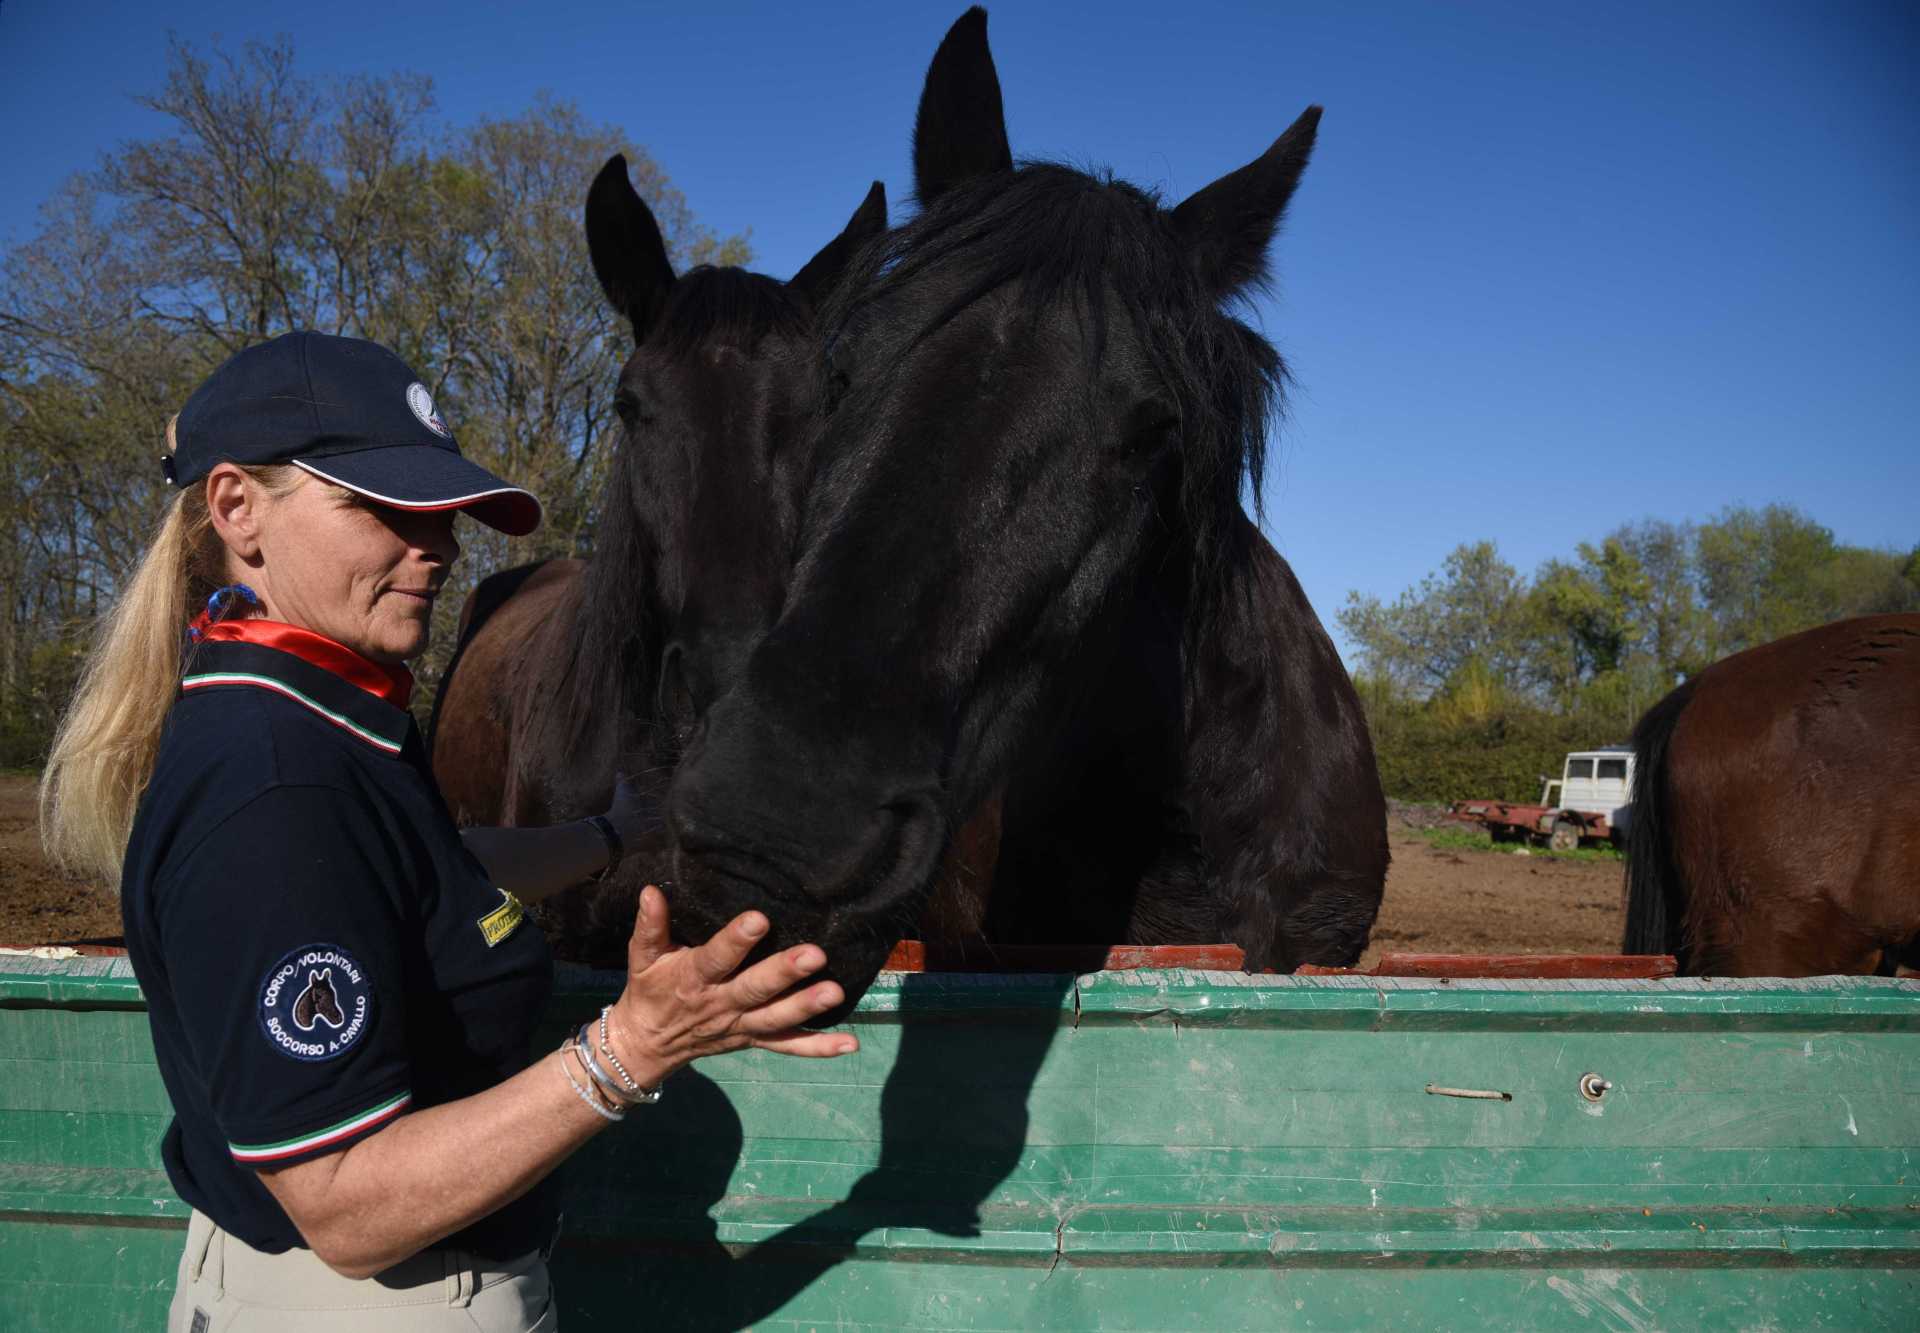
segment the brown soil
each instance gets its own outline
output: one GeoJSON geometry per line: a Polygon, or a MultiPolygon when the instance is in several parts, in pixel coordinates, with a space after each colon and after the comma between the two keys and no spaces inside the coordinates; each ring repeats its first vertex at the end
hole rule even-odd
{"type": "Polygon", "coordinates": [[[122,930],[118,899],[102,886],[66,876],[48,865],[41,851],[38,825],[36,784],[33,778],[16,775],[0,775],[0,945],[29,945],[113,940],[122,930]]]}
{"type": "MultiPolygon", "coordinates": [[[[1432,822],[1419,811],[1397,809],[1391,820],[1392,865],[1383,906],[1363,966],[1385,952],[1486,953],[1616,953],[1621,934],[1621,868],[1617,862],[1575,862],[1501,852],[1456,851],[1432,847],[1413,827],[1432,822]]],[[[26,776],[0,775],[0,946],[108,940],[121,930],[117,898],[100,887],[62,876],[48,867],[39,848],[34,781],[26,776]]]]}
{"type": "Polygon", "coordinates": [[[1390,830],[1392,858],[1383,905],[1361,966],[1369,966],[1384,952],[1491,954],[1508,953],[1618,953],[1624,924],[1622,898],[1623,864],[1617,861],[1576,861],[1509,851],[1456,850],[1436,847],[1395,819],[1390,830]]]}

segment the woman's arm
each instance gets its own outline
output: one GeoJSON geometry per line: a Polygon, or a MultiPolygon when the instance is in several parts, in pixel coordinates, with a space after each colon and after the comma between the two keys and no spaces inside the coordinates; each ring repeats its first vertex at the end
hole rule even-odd
{"type": "MultiPolygon", "coordinates": [[[[498,1086],[466,1099],[412,1113],[339,1152],[259,1174],[321,1261],[347,1277],[366,1277],[386,1269],[518,1198],[609,1122],[579,1100],[559,1062],[567,1060],[576,1079],[583,1077],[576,1058],[555,1052],[498,1086]]],[[[826,963],[817,945],[797,946],[733,975],[769,927],[760,913],[746,912],[695,950],[669,945],[665,896],[651,886],[643,891],[629,953],[629,980],[608,1021],[611,1044],[636,1081],[650,1088],[694,1059],[750,1046],[796,1056],[826,1057],[850,1053],[859,1045],[850,1034],[802,1032],[798,1025],[841,1002],[842,988],[830,981],[794,989],[826,963]]]]}
{"type": "MultiPolygon", "coordinates": [[[[583,882],[607,868],[609,848],[601,834],[583,819],[544,827],[471,827],[460,830],[464,844],[486,869],[493,883],[526,902],[535,902],[583,882]]],[[[644,799],[628,778],[619,774],[612,804],[605,816],[612,823],[627,853],[634,853],[643,838],[663,826],[657,804],[644,799]]]]}
{"type": "Polygon", "coordinates": [[[460,830],[466,848],[482,863],[494,885],[509,891],[524,902],[532,903],[584,882],[602,871],[608,863],[608,847],[599,833],[584,820],[542,827],[470,827],[460,830]]]}

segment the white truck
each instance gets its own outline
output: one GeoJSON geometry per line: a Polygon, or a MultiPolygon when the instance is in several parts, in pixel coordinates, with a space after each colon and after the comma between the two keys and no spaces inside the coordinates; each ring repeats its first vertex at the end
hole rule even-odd
{"type": "Polygon", "coordinates": [[[1634,756],[1627,746],[1608,746],[1568,753],[1560,778],[1542,776],[1543,788],[1539,804],[1522,804],[1478,799],[1453,802],[1449,813],[1456,819],[1485,826],[1494,839],[1544,842],[1554,850],[1571,851],[1585,840],[1622,841],[1629,820],[1634,756]]]}

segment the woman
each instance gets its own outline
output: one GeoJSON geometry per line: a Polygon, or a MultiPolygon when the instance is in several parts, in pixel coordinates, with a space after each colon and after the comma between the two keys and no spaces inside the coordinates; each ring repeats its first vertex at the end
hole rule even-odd
{"type": "Polygon", "coordinates": [[[63,860],[119,882],[129,954],[148,1001],[157,1059],[176,1114],[162,1151],[175,1190],[194,1208],[169,1327],[175,1330],[554,1328],[544,1259],[558,1222],[548,1173],[692,1059],[747,1046],[814,1058],[854,1051],[852,1037],[800,1028],[843,998],[835,983],[803,984],[826,960],[809,944],[739,969],[769,925],[748,912],[697,949],[673,949],[661,892],[643,892],[621,998],[556,1051],[528,1065],[528,1040],[551,989],[551,958],[522,904],[610,869],[645,817],[621,788],[606,816],[542,830],[455,830],[405,708],[412,681],[401,664],[425,649],[433,601],[459,551],[451,529],[456,510],[515,536],[539,523],[538,501],[463,459],[424,387],[392,352],[360,340],[297,332],[242,351],[210,376],[169,428],[165,471],[180,493],[102,633],[51,755],[42,795],[49,844],[63,860]]]}

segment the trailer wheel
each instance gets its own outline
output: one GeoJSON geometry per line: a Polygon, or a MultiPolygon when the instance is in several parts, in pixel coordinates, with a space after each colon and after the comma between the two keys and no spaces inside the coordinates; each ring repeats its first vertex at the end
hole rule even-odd
{"type": "Polygon", "coordinates": [[[1556,820],[1552,827],[1548,846],[1554,851],[1567,852],[1577,849],[1580,843],[1581,833],[1579,826],[1568,820],[1556,820]]]}

